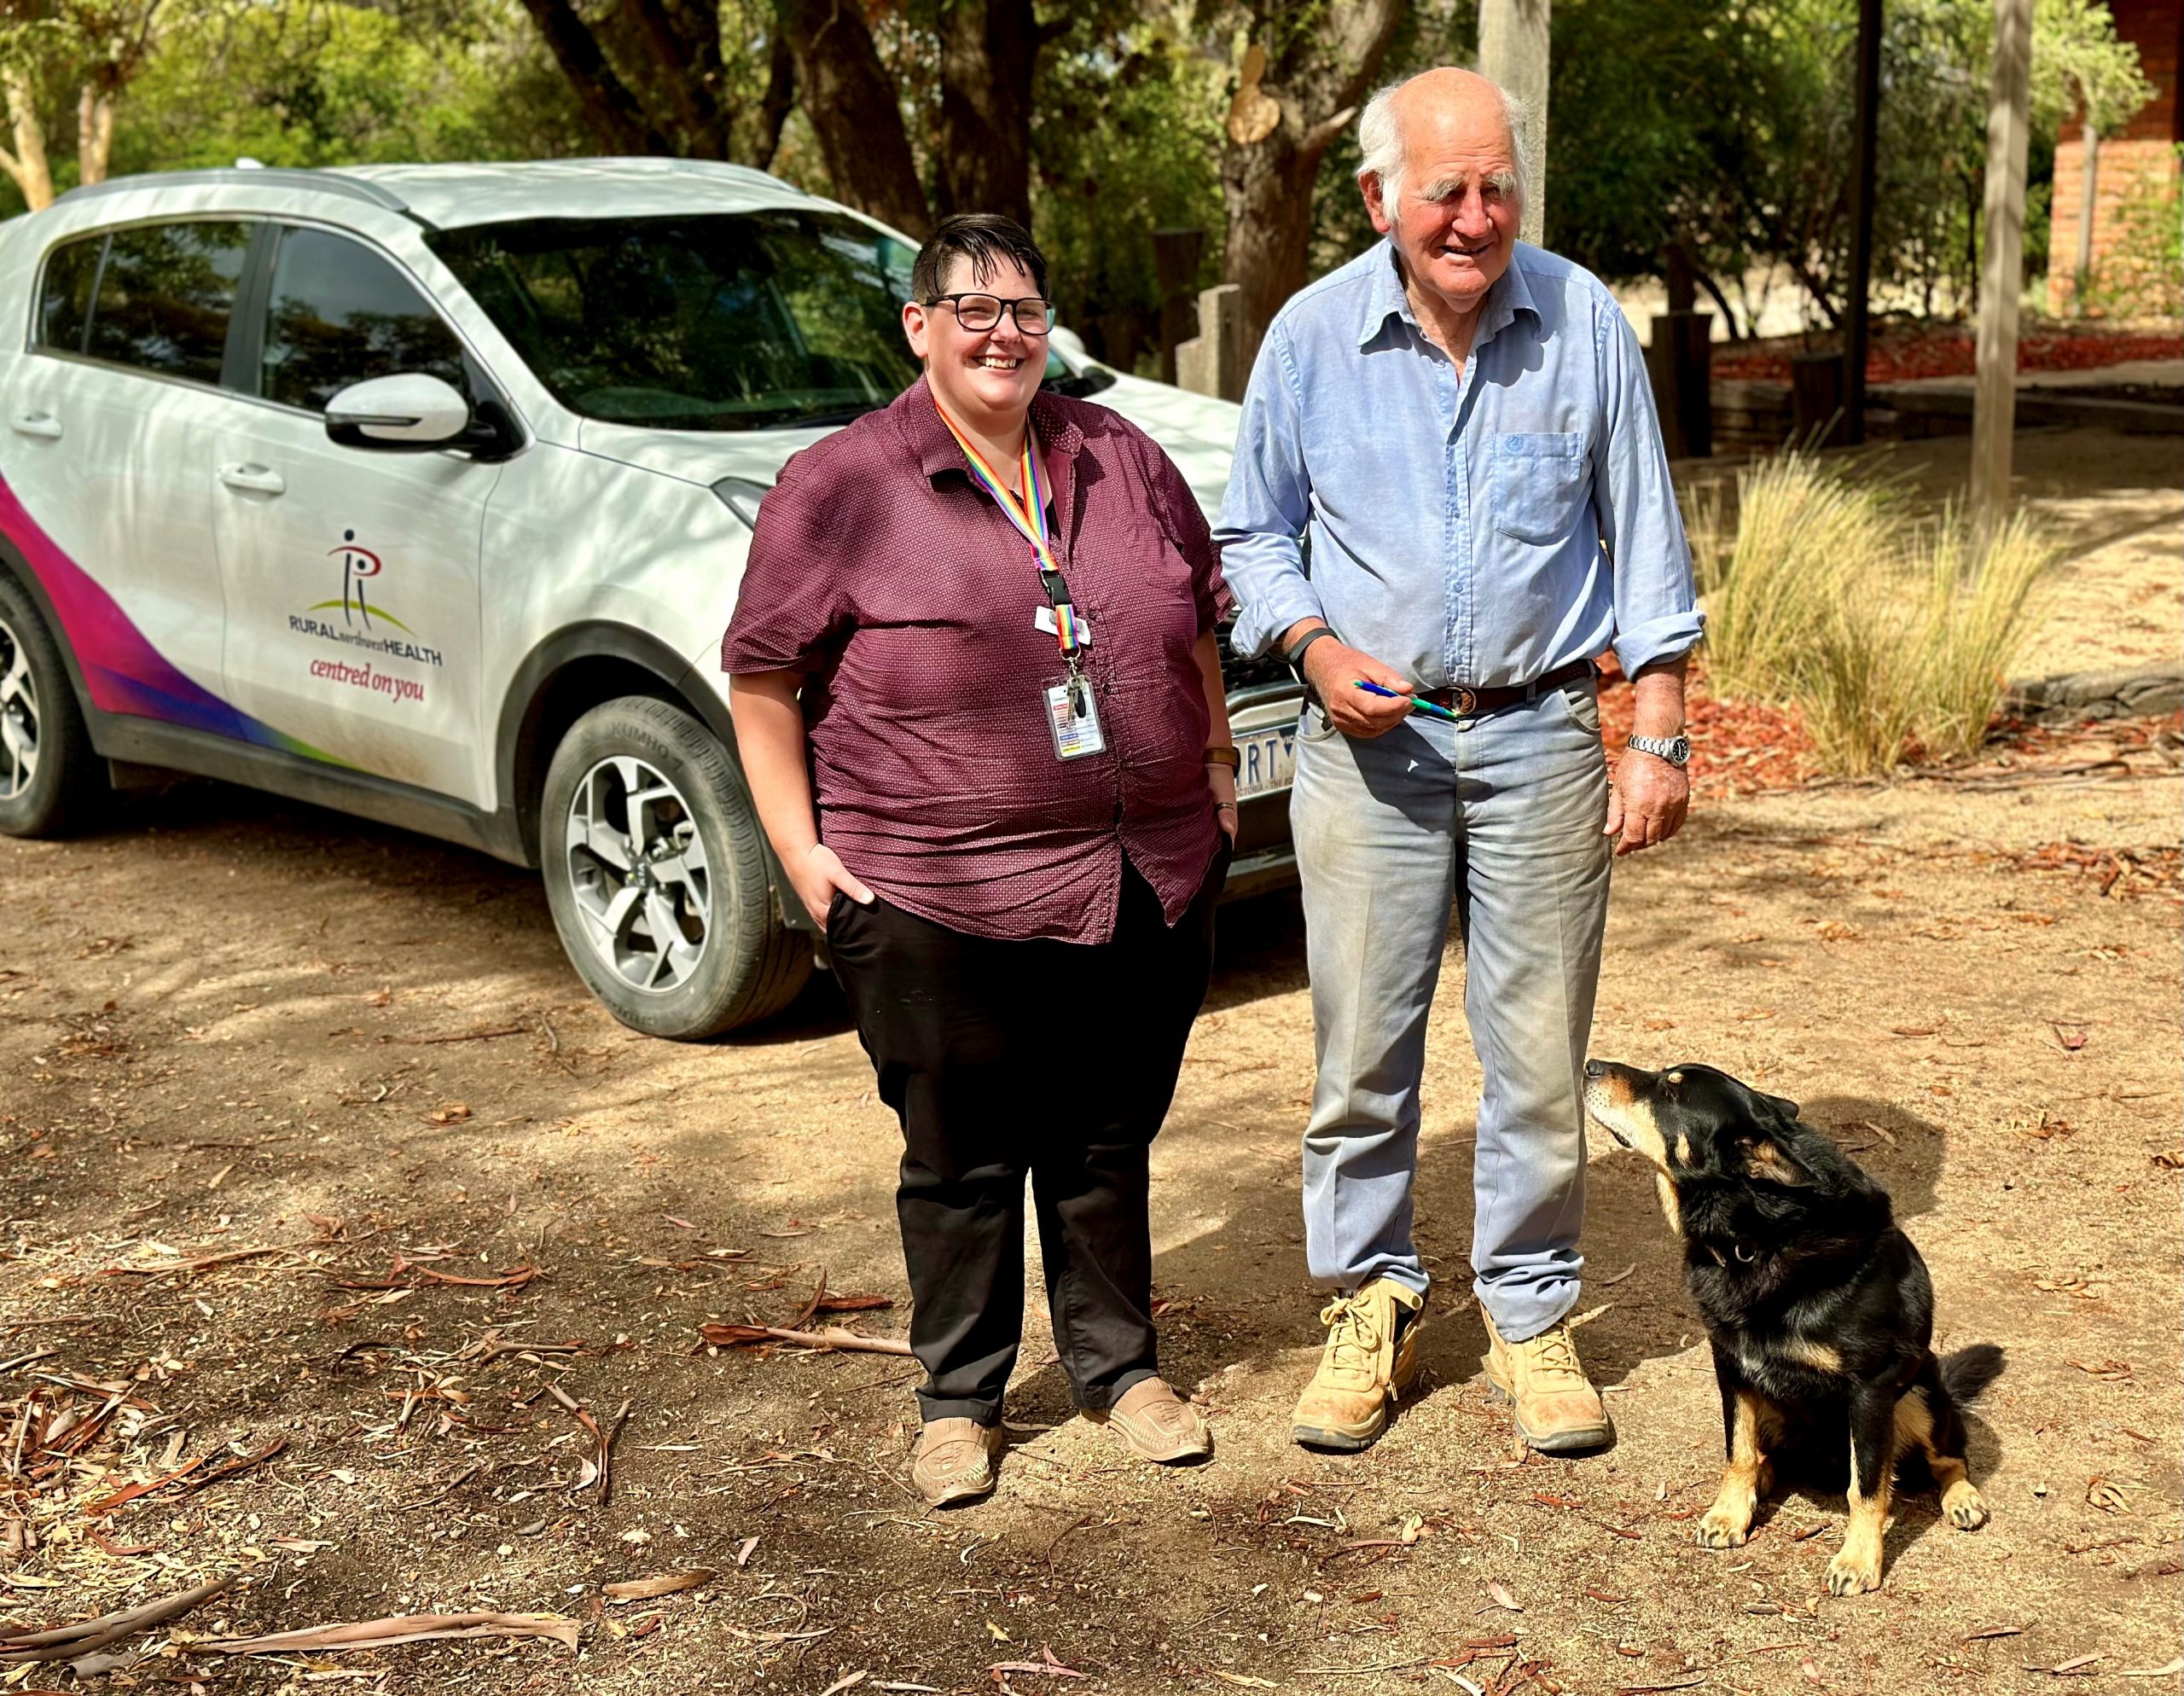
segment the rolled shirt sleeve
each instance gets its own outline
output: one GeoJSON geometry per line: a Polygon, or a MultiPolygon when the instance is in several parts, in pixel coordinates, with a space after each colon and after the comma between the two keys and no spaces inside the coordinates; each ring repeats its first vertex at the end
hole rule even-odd
{"type": "Polygon", "coordinates": [[[1297,621],[1324,616],[1322,603],[1305,566],[1302,543],[1310,516],[1311,487],[1300,425],[1298,391],[1287,331],[1278,322],[1263,342],[1245,397],[1231,475],[1213,537],[1221,551],[1223,570],[1239,602],[1239,617],[1229,638],[1234,650],[1244,658],[1257,658],[1297,621]]]}
{"type": "Polygon", "coordinates": [[[1594,495],[1601,535],[1612,570],[1615,630],[1612,647],[1625,676],[1634,676],[1643,665],[1681,657],[1699,641],[1702,630],[1690,554],[1670,479],[1665,451],[1639,343],[1620,311],[1602,311],[1596,332],[1601,392],[1606,426],[1598,439],[1594,461],[1594,495]]]}

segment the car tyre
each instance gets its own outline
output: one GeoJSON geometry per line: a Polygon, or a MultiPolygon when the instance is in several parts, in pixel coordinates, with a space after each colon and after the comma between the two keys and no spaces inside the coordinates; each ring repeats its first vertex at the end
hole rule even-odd
{"type": "Polygon", "coordinates": [[[29,595],[12,577],[0,571],[0,833],[28,838],[61,836],[93,822],[110,793],[60,650],[29,595]]]}
{"type": "Polygon", "coordinates": [[[814,964],[810,941],[786,926],[777,909],[760,826],[740,771],[719,739],[681,706],[635,695],[607,701],[579,717],[553,752],[542,796],[540,856],[549,904],[564,950],[591,990],[625,1025],[665,1039],[697,1040],[764,1019],[787,1007],[808,979],[814,964]]]}

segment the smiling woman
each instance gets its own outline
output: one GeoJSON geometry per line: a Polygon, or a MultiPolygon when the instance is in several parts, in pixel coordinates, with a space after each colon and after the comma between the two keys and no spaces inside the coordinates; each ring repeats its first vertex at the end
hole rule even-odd
{"type": "Polygon", "coordinates": [[[756,808],[794,888],[826,932],[831,961],[906,1143],[897,1200],[914,1303],[910,1344],[927,1374],[912,1483],[935,1506],[992,1490],[1003,1393],[1021,1341],[1025,1182],[1031,1179],[1060,1355],[1079,1408],[1143,1459],[1176,1462],[1211,1453],[1204,1420],[1158,1376],[1151,1310],[1148,1147],[1165,1115],[1210,969],[1213,916],[1235,827],[1235,766],[1214,627],[1229,602],[1201,511],[1178,471],[1150,439],[1108,409],[1042,389],[1051,321],[1044,257],[1013,222],[978,215],[946,220],[915,258],[900,328],[924,376],[896,402],[793,458],[760,506],[724,653],[741,756],[756,808]]]}

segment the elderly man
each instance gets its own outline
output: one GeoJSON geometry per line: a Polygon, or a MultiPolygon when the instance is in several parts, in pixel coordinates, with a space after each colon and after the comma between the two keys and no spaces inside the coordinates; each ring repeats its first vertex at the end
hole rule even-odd
{"type": "Polygon", "coordinates": [[[1304,1147],[1304,1203],[1310,1272],[1335,1288],[1321,1362],[1293,1414],[1298,1443],[1350,1451],[1374,1442],[1413,1374],[1428,1277],[1411,1233],[1426,1024],[1454,912],[1465,944],[1466,1012],[1484,1074],[1474,1161],[1473,1288],[1485,1314],[1486,1374],[1533,1449],[1561,1453],[1606,1444],[1612,1429],[1566,1323],[1579,1295],[1584,1148],[1581,1091],[1613,851],[1623,854],[1668,840],[1686,816],[1683,658],[1700,633],[1690,566],[1638,348],[1607,289],[1580,267],[1516,241],[1526,177],[1516,103],[1480,75],[1439,68],[1377,94],[1362,115],[1361,189],[1381,243],[1288,301],[1259,351],[1217,539],[1244,610],[1233,640],[1247,654],[1277,644],[1311,692],[1298,740],[1292,817],[1305,908],[1319,1073],[1304,1147]],[[1636,730],[1609,781],[1590,659],[1612,645],[1635,686],[1636,730]]]}

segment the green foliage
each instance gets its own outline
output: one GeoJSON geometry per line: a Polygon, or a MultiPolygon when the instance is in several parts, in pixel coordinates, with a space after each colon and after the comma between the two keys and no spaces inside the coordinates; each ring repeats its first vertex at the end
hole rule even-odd
{"type": "Polygon", "coordinates": [[[1219,281],[1223,207],[1218,170],[1226,67],[1197,53],[1172,13],[1154,10],[1110,33],[1087,11],[1079,11],[1070,30],[1043,55],[1038,88],[1040,120],[1034,133],[1034,219],[1037,236],[1048,257],[1062,320],[1083,334],[1096,353],[1127,369],[1158,342],[1160,302],[1151,236],[1156,228],[1199,228],[1208,232],[1196,288],[1219,281]]]}
{"type": "MultiPolygon", "coordinates": [[[[1565,0],[1555,8],[1550,153],[1562,168],[1550,172],[1549,244],[1614,279],[1658,274],[1666,243],[1676,240],[1718,290],[1734,295],[1745,273],[1786,265],[1830,322],[1838,311],[1849,256],[1856,5],[1854,0],[1565,0]]],[[[1992,0],[1891,0],[1885,9],[1875,217],[1875,286],[1929,313],[1967,309],[1975,294],[1993,31],[1992,0]]],[[[2038,0],[2035,13],[2027,272],[2046,266],[2047,186],[2057,132],[2083,93],[2102,124],[2120,124],[2151,96],[2133,47],[2117,39],[2111,15],[2093,0],[2038,0]]]]}
{"type": "Polygon", "coordinates": [[[2184,148],[2178,148],[2168,171],[2141,174],[2117,210],[2114,243],[2095,264],[2086,296],[2090,308],[2109,317],[2184,317],[2184,178],[2180,178],[2180,167],[2184,167],[2184,148]]]}
{"type": "Polygon", "coordinates": [[[430,32],[384,7],[281,0],[227,20],[208,18],[171,36],[124,107],[114,160],[118,171],[229,165],[247,155],[270,166],[315,166],[352,163],[550,156],[583,151],[583,131],[566,88],[513,5],[486,0],[430,32]]]}

